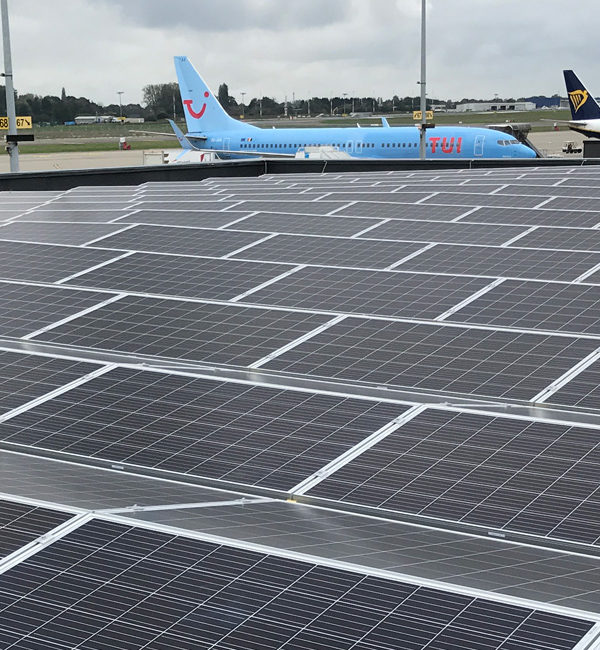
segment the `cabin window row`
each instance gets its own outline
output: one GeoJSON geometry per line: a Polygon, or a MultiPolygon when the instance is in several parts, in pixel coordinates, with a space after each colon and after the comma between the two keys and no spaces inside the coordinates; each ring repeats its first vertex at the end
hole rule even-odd
{"type": "MultiPolygon", "coordinates": [[[[356,143],[340,143],[329,145],[324,145],[319,143],[289,144],[241,144],[241,148],[254,149],[267,149],[298,148],[310,146],[314,147],[327,146],[334,146],[340,148],[352,148],[353,146],[356,148],[375,148],[375,143],[368,143],[358,142],[356,143]]],[[[380,147],[387,148],[395,148],[418,147],[418,143],[412,143],[382,143],[380,147]]],[[[428,142],[426,146],[430,146],[428,142]]]]}

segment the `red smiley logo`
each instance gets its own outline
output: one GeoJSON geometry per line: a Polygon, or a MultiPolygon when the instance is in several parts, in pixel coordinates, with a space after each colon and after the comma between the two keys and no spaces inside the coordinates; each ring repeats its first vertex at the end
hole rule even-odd
{"type": "MultiPolygon", "coordinates": [[[[192,107],[193,100],[189,99],[182,102],[187,108],[188,111],[191,116],[197,119],[201,118],[203,116],[207,106],[206,101],[202,106],[201,110],[198,112],[194,111],[192,107]]],[[[204,97],[207,98],[211,95],[208,91],[204,91],[204,97]]]]}

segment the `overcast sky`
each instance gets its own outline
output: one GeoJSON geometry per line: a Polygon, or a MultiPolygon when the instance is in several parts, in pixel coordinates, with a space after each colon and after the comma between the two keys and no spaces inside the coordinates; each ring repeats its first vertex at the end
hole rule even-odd
{"type": "MultiPolygon", "coordinates": [[[[240,101],[240,91],[246,92],[246,100],[260,94],[277,98],[338,95],[417,96],[420,71],[420,0],[51,0],[8,0],[15,86],[19,92],[60,95],[63,85],[69,95],[84,96],[103,104],[118,103],[117,91],[124,90],[123,103],[141,102],[143,85],[175,81],[172,55],[187,55],[215,92],[219,83],[228,82],[230,93],[240,101]]],[[[595,21],[586,21],[587,10],[595,16],[598,0],[579,0],[573,5],[563,0],[428,0],[428,96],[445,99],[522,96],[537,94],[565,94],[561,69],[574,68],[594,93],[600,95],[599,48],[595,21]]]]}

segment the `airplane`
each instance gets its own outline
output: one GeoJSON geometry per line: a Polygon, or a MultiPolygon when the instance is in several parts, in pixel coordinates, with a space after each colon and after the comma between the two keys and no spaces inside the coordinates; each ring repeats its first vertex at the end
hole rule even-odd
{"type": "Polygon", "coordinates": [[[572,70],[564,70],[563,72],[570,105],[572,120],[554,120],[555,122],[567,125],[570,129],[592,138],[600,138],[600,107],[594,98],[588,91],[583,84],[572,70]]]}
{"type": "MultiPolygon", "coordinates": [[[[352,158],[395,159],[419,159],[419,128],[407,127],[391,127],[384,118],[381,127],[339,127],[263,129],[237,120],[228,115],[186,56],[175,56],[174,60],[188,131],[184,138],[197,150],[217,152],[221,158],[243,158],[249,156],[274,157],[302,157],[307,147],[332,147],[352,158]]],[[[536,152],[513,136],[491,129],[452,126],[428,129],[426,133],[426,159],[486,158],[536,158],[536,152]]]]}

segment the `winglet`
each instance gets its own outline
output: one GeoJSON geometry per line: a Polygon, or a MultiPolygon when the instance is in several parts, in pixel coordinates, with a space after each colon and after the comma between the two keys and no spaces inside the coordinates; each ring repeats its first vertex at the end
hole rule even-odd
{"type": "Polygon", "coordinates": [[[391,128],[387,118],[386,118],[382,116],[382,118],[381,116],[382,127],[387,128],[391,128]]]}
{"type": "Polygon", "coordinates": [[[175,123],[174,121],[169,119],[168,121],[176,136],[181,146],[185,150],[191,150],[195,148],[175,123]]]}

